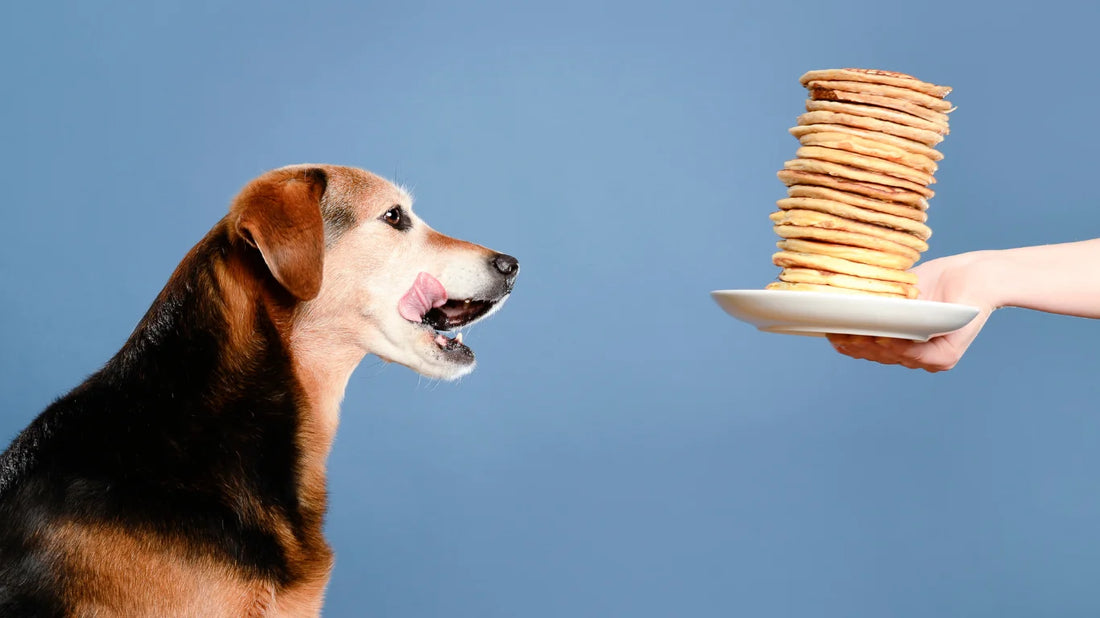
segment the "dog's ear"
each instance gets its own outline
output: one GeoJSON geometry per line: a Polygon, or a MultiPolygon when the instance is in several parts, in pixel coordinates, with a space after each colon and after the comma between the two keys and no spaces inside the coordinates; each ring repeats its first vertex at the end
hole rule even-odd
{"type": "Polygon", "coordinates": [[[241,191],[232,206],[230,221],[235,232],[246,242],[259,250],[271,274],[291,295],[300,300],[310,300],[318,294],[322,283],[324,252],[324,232],[320,204],[327,182],[325,171],[316,167],[290,170],[274,170],[252,181],[241,191]]]}

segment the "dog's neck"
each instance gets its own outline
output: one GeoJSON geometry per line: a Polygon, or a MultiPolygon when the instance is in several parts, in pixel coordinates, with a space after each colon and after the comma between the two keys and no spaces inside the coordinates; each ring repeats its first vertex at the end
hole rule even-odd
{"type": "Polygon", "coordinates": [[[355,339],[339,329],[337,320],[326,311],[327,304],[321,298],[300,303],[289,297],[268,274],[256,254],[229,252],[223,261],[215,262],[215,275],[220,282],[230,338],[228,358],[239,357],[246,366],[248,355],[254,352],[258,316],[266,317],[274,326],[279,335],[279,343],[287,352],[294,381],[301,391],[298,412],[299,433],[298,437],[299,465],[303,503],[320,511],[325,509],[325,492],[326,464],[338,427],[340,406],[350,376],[365,354],[365,350],[347,342],[355,339]]]}
{"type": "Polygon", "coordinates": [[[324,453],[326,457],[334,438],[339,421],[340,406],[351,374],[365,355],[365,351],[361,348],[347,343],[348,339],[341,331],[331,328],[330,322],[325,317],[314,312],[307,305],[295,313],[289,340],[289,345],[295,371],[309,402],[311,421],[316,438],[324,445],[324,453]]]}

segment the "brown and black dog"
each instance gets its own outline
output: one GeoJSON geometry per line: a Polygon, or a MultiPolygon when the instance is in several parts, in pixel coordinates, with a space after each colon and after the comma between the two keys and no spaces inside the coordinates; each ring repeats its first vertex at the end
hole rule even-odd
{"type": "Polygon", "coordinates": [[[338,422],[339,407],[350,373],[368,353],[436,378],[452,379],[472,371],[475,357],[460,337],[443,334],[489,315],[509,296],[520,267],[513,257],[437,233],[412,213],[410,196],[402,189],[361,169],[324,165],[298,165],[272,171],[249,183],[231,205],[230,212],[188,253],[121,350],[101,370],[42,412],[0,457],[0,616],[318,616],[334,557],[321,532],[326,503],[325,465],[338,422]]]}

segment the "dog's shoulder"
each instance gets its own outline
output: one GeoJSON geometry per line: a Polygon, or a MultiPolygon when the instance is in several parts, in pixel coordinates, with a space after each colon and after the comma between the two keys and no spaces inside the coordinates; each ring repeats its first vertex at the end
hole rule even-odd
{"type": "MultiPolygon", "coordinates": [[[[135,586],[150,573],[188,573],[180,581],[205,582],[221,590],[253,587],[290,581],[295,574],[288,562],[287,540],[300,538],[302,526],[317,524],[299,510],[297,473],[300,394],[285,347],[275,324],[259,310],[249,315],[248,358],[230,357],[224,345],[231,327],[225,306],[225,238],[215,232],[188,255],[120,351],[87,380],[41,412],[0,455],[0,615],[52,615],[67,586],[109,568],[120,575],[133,574],[135,586]]],[[[325,557],[328,548],[320,541],[314,552],[325,557]]],[[[116,580],[104,586],[120,586],[127,582],[116,580]]]]}

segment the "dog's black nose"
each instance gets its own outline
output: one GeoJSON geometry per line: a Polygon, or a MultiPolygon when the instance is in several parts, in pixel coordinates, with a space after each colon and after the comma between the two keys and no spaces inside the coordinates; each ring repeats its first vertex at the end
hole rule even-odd
{"type": "Polygon", "coordinates": [[[517,275],[519,270],[519,264],[517,259],[512,256],[504,254],[496,254],[491,260],[492,265],[497,271],[511,279],[517,275]]]}

